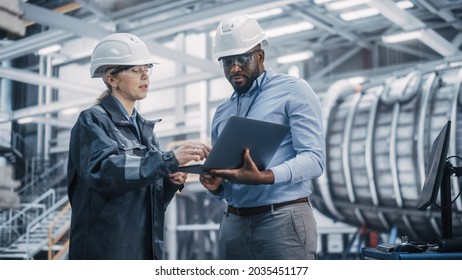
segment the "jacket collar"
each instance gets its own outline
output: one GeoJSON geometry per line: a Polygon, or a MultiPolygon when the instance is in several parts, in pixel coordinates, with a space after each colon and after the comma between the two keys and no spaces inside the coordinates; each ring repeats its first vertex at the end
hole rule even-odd
{"type": "MultiPolygon", "coordinates": [[[[112,95],[108,95],[101,100],[101,105],[106,111],[112,120],[116,123],[129,123],[126,119],[123,112],[120,109],[116,103],[111,96],[112,95]]],[[[139,124],[143,125],[154,126],[154,124],[161,121],[163,119],[156,119],[152,121],[144,119],[137,111],[137,120],[139,124]]]]}
{"type": "Polygon", "coordinates": [[[128,122],[125,118],[123,113],[113,99],[111,95],[108,95],[101,100],[101,105],[106,111],[112,120],[116,123],[128,123],[128,122]]]}

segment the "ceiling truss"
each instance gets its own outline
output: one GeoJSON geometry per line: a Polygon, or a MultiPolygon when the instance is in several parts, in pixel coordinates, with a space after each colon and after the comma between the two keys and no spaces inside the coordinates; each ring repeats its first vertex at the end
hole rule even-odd
{"type": "MultiPolygon", "coordinates": [[[[376,53],[379,47],[389,49],[416,57],[417,61],[424,62],[460,55],[460,47],[462,43],[462,1],[444,0],[430,3],[426,0],[412,0],[413,8],[403,10],[397,6],[398,0],[371,0],[364,4],[339,11],[329,9],[327,4],[318,6],[314,1],[288,0],[254,0],[238,1],[220,0],[212,1],[184,0],[180,1],[104,0],[90,1],[58,1],[67,3],[65,8],[58,9],[47,6],[39,6],[43,1],[18,2],[20,7],[24,12],[23,18],[31,24],[37,24],[44,27],[41,32],[15,40],[3,40],[0,46],[0,61],[8,61],[30,54],[35,54],[37,50],[52,44],[61,44],[82,38],[96,42],[111,32],[131,32],[141,37],[156,55],[176,62],[181,65],[197,68],[201,73],[179,77],[173,80],[157,81],[153,88],[166,88],[218,77],[222,75],[219,65],[208,58],[201,58],[167,47],[163,44],[182,34],[213,31],[220,19],[232,14],[250,14],[277,8],[282,9],[283,13],[259,20],[263,27],[269,29],[286,23],[306,21],[314,25],[314,29],[278,38],[271,39],[267,59],[273,63],[277,56],[309,49],[315,52],[318,71],[307,78],[310,82],[325,79],[333,74],[336,69],[351,60],[363,50],[376,53]],[[403,44],[387,45],[380,40],[381,36],[394,32],[422,30],[423,34],[420,40],[427,48],[403,44]],[[340,13],[362,8],[375,8],[380,15],[357,21],[347,22],[340,19],[340,13]],[[322,57],[335,57],[335,60],[323,60],[322,57]]],[[[0,78],[43,86],[80,92],[92,92],[94,89],[54,78],[41,76],[31,69],[27,70],[0,66],[0,78]]],[[[21,118],[28,114],[48,113],[65,108],[66,104],[50,104],[45,106],[31,107],[26,112],[18,109],[7,121],[21,118]]],[[[60,62],[62,64],[88,61],[91,50],[86,52],[64,57],[60,62]]],[[[371,66],[379,67],[380,62],[376,62],[371,66]]],[[[90,102],[88,98],[78,102],[90,102]]],[[[54,1],[46,1],[50,6],[54,1]]]]}

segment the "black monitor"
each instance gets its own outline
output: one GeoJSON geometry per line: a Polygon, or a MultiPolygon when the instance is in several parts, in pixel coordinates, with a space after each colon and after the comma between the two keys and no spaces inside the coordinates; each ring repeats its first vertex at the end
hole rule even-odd
{"type": "Polygon", "coordinates": [[[429,162],[426,171],[426,176],[418,204],[418,210],[424,210],[436,202],[440,186],[441,185],[446,163],[446,161],[448,150],[450,134],[450,121],[448,121],[435,139],[432,145],[431,149],[431,153],[429,158],[429,162]]]}
{"type": "Polygon", "coordinates": [[[441,214],[442,238],[452,238],[452,222],[451,199],[450,170],[448,175],[448,170],[446,160],[448,151],[450,134],[450,129],[451,121],[447,121],[447,122],[433,142],[426,172],[426,176],[418,204],[418,210],[426,210],[429,206],[437,204],[435,203],[441,186],[440,200],[441,202],[441,214]]]}

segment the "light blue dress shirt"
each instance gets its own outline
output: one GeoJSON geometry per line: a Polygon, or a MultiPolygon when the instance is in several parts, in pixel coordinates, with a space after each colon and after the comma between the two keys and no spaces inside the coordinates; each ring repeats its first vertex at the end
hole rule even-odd
{"type": "Polygon", "coordinates": [[[223,182],[223,191],[215,197],[219,199],[224,198],[229,205],[236,207],[252,207],[289,201],[308,196],[312,193],[312,185],[311,180],[318,177],[323,173],[325,161],[325,142],[321,109],[318,97],[306,81],[286,74],[276,74],[270,69],[259,76],[247,93],[239,95],[234,91],[231,98],[226,100],[219,104],[213,118],[211,136],[212,145],[214,144],[230,116],[235,115],[243,116],[247,113],[247,117],[260,120],[288,125],[290,125],[290,131],[283,141],[268,167],[273,171],[275,179],[274,184],[258,185],[233,184],[227,181],[223,182]],[[254,95],[258,95],[253,103],[254,95]]]}

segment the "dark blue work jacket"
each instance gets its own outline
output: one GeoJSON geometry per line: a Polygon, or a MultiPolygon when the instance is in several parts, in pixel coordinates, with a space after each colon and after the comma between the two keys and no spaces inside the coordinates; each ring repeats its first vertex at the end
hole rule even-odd
{"type": "Polygon", "coordinates": [[[68,169],[68,194],[72,209],[70,237],[69,259],[161,259],[163,246],[164,211],[176,192],[184,187],[175,185],[168,180],[168,174],[178,171],[178,162],[173,153],[161,151],[153,131],[156,121],[147,121],[138,114],[137,119],[141,137],[139,141],[135,126],[127,121],[111,96],[107,96],[99,104],[81,112],[71,132],[68,169]]]}

